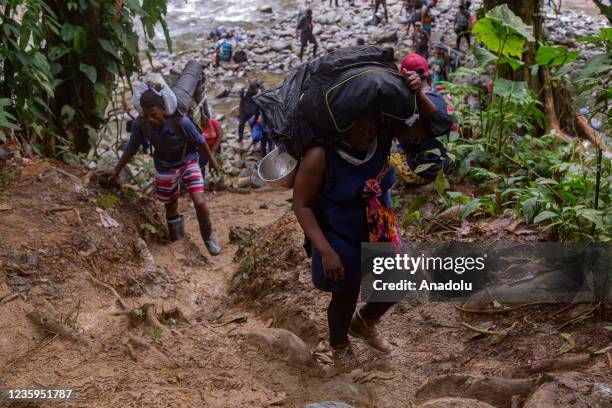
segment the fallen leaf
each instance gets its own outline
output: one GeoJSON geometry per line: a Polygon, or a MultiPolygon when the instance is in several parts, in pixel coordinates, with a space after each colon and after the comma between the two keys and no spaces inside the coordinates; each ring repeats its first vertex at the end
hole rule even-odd
{"type": "Polygon", "coordinates": [[[575,341],[571,335],[572,334],[561,332],[559,335],[561,339],[561,346],[559,350],[560,355],[570,351],[575,348],[576,344],[575,345],[575,341]]]}

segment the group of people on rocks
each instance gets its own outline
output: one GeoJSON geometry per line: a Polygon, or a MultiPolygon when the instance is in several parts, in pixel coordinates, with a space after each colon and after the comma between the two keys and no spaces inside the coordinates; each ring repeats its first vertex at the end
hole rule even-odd
{"type": "MultiPolygon", "coordinates": [[[[438,1],[428,0],[404,0],[404,9],[407,15],[407,25],[406,30],[408,34],[413,30],[411,38],[414,52],[428,59],[433,56],[432,61],[434,68],[434,83],[448,80],[451,52],[450,48],[442,43],[433,45],[431,35],[434,24],[434,19],[432,14],[432,10],[436,5],[438,1]],[[433,55],[430,54],[433,48],[433,55]]],[[[470,13],[471,1],[467,0],[461,0],[453,20],[453,29],[456,35],[456,42],[455,46],[456,50],[460,50],[462,38],[466,40],[468,47],[471,47],[471,28],[475,22],[470,13]]]]}

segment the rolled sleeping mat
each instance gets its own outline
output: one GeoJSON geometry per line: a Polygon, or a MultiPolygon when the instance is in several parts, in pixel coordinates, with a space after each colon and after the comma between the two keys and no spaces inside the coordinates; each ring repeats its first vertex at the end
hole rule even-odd
{"type": "Polygon", "coordinates": [[[188,115],[194,100],[198,105],[205,97],[205,76],[202,65],[196,61],[190,60],[185,67],[171,88],[177,99],[177,112],[183,115],[188,115]]]}

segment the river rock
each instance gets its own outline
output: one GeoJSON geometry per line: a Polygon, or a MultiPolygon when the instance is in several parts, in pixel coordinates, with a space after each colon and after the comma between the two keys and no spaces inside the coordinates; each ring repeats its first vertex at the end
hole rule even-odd
{"type": "Polygon", "coordinates": [[[235,82],[230,91],[231,94],[236,96],[240,94],[241,92],[246,86],[245,84],[239,82],[235,82]]]}
{"type": "Polygon", "coordinates": [[[398,38],[397,33],[397,31],[391,30],[387,31],[381,32],[374,36],[374,41],[379,44],[383,43],[396,42],[398,38]]]}
{"type": "Polygon", "coordinates": [[[230,166],[225,172],[227,174],[231,176],[238,176],[240,173],[240,169],[234,166],[230,166]]]}
{"type": "Polygon", "coordinates": [[[268,14],[273,12],[273,10],[271,6],[262,6],[258,8],[258,11],[262,13],[268,13],[268,14]]]}
{"type": "Polygon", "coordinates": [[[291,49],[291,43],[287,42],[288,41],[276,40],[278,41],[274,41],[271,45],[271,49],[276,52],[279,52],[286,49],[291,49]]]}
{"type": "Polygon", "coordinates": [[[224,87],[215,97],[219,99],[224,98],[230,95],[230,89],[224,87]]]}
{"type": "Polygon", "coordinates": [[[236,185],[239,188],[247,188],[251,186],[251,178],[250,176],[248,177],[239,177],[239,178],[236,185]]]}

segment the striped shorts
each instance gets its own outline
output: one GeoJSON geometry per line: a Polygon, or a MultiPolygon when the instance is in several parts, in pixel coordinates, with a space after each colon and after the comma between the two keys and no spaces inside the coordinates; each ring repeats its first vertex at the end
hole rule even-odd
{"type": "Polygon", "coordinates": [[[165,170],[156,169],[156,198],[163,203],[168,203],[177,200],[180,194],[179,183],[181,180],[189,193],[204,191],[204,182],[200,167],[197,161],[191,161],[178,168],[163,169],[165,170]]]}

